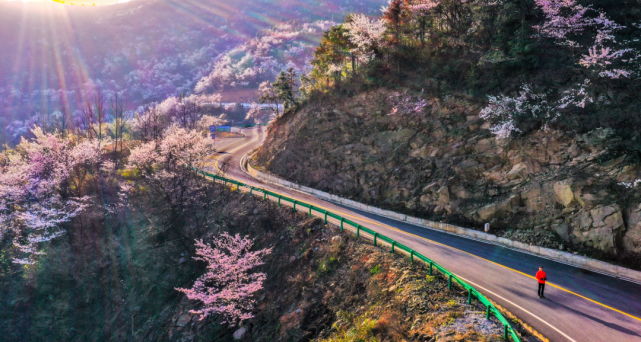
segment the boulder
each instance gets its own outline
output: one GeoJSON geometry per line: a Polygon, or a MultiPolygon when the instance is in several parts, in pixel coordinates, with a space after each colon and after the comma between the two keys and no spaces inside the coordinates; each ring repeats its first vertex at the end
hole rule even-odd
{"type": "Polygon", "coordinates": [[[233,333],[233,338],[236,340],[241,340],[243,339],[245,334],[246,334],[247,330],[245,327],[241,327],[233,333]]]}
{"type": "Polygon", "coordinates": [[[549,157],[547,154],[547,151],[544,146],[538,145],[534,146],[532,146],[528,153],[528,156],[532,159],[544,165],[548,163],[549,157]]]}
{"type": "Polygon", "coordinates": [[[539,185],[535,185],[521,192],[521,197],[523,200],[524,204],[530,212],[541,211],[545,209],[545,204],[542,198],[542,189],[539,185]]]}
{"type": "Polygon", "coordinates": [[[576,191],[574,194],[574,199],[584,208],[590,209],[590,208],[594,207],[597,203],[598,202],[596,196],[593,195],[589,193],[584,193],[580,191],[576,191]]]}
{"type": "Polygon", "coordinates": [[[555,197],[556,202],[566,207],[570,206],[574,201],[574,195],[571,188],[570,184],[566,181],[562,181],[560,182],[556,182],[553,187],[554,191],[555,197]]]}
{"type": "Polygon", "coordinates": [[[617,240],[625,230],[625,225],[622,213],[620,209],[617,205],[608,205],[595,208],[589,211],[585,210],[580,211],[572,220],[574,228],[571,236],[579,242],[607,253],[614,254],[618,254],[617,244],[617,240]]]}
{"type": "Polygon", "coordinates": [[[616,243],[616,232],[609,227],[602,227],[600,228],[594,228],[587,230],[573,230],[573,236],[578,239],[581,243],[604,252],[612,254],[617,254],[616,243]]]}
{"type": "Polygon", "coordinates": [[[502,182],[503,180],[503,170],[498,166],[496,166],[491,169],[483,173],[483,175],[488,181],[497,182],[502,182]]]}
{"type": "Polygon", "coordinates": [[[430,150],[428,146],[427,145],[420,148],[415,149],[410,152],[410,156],[416,158],[426,159],[428,158],[430,154],[430,150]]]}
{"type": "Polygon", "coordinates": [[[637,166],[635,165],[625,165],[621,170],[617,176],[617,182],[621,183],[622,182],[632,182],[636,180],[636,176],[638,175],[637,166]]]}
{"type": "Polygon", "coordinates": [[[475,158],[479,163],[486,164],[497,165],[502,163],[503,159],[499,151],[492,151],[488,152],[476,155],[475,158]]]}
{"type": "Polygon", "coordinates": [[[495,143],[496,139],[494,138],[489,138],[478,141],[475,147],[474,148],[477,153],[483,153],[491,149],[495,146],[495,143]]]}
{"type": "Polygon", "coordinates": [[[574,221],[576,224],[576,228],[583,230],[584,229],[590,229],[588,228],[592,226],[592,218],[589,211],[581,211],[576,217],[574,221]]]}
{"type": "Polygon", "coordinates": [[[514,195],[501,202],[485,206],[479,209],[475,213],[477,218],[479,222],[489,222],[494,219],[500,219],[506,217],[508,213],[512,211],[516,207],[520,206],[521,200],[520,195],[514,195]]]}
{"type": "Polygon", "coordinates": [[[628,213],[627,226],[627,230],[622,240],[623,249],[627,252],[641,253],[641,204],[635,208],[628,213]]]}
{"type": "Polygon", "coordinates": [[[507,154],[507,158],[512,165],[518,164],[522,162],[524,162],[525,159],[523,154],[518,150],[509,150],[507,154]]]}
{"type": "Polygon", "coordinates": [[[562,239],[567,242],[571,241],[570,240],[570,225],[562,220],[557,220],[551,227],[559,236],[562,239]]]}
{"type": "Polygon", "coordinates": [[[609,220],[611,222],[615,221],[621,224],[623,223],[621,214],[617,207],[613,206],[602,206],[594,209],[590,211],[591,216],[593,220],[592,226],[597,227],[601,227],[609,224],[606,222],[611,215],[615,215],[618,217],[613,220],[609,220]]]}
{"type": "Polygon", "coordinates": [[[510,171],[506,175],[509,180],[517,179],[519,178],[523,178],[529,173],[527,165],[524,161],[514,165],[510,171]]]}
{"type": "Polygon", "coordinates": [[[437,191],[438,201],[443,204],[449,204],[450,202],[450,195],[449,190],[447,186],[443,186],[437,191]]]}
{"type": "Polygon", "coordinates": [[[458,172],[477,173],[484,170],[484,167],[480,163],[473,159],[465,159],[456,166],[455,169],[458,172]]]}
{"type": "Polygon", "coordinates": [[[455,186],[451,186],[451,193],[455,198],[462,199],[467,199],[472,197],[473,193],[468,190],[463,186],[459,184],[455,186]]]}
{"type": "Polygon", "coordinates": [[[188,314],[184,314],[180,316],[176,322],[176,326],[180,327],[184,327],[185,326],[191,321],[192,318],[193,317],[188,314]]]}

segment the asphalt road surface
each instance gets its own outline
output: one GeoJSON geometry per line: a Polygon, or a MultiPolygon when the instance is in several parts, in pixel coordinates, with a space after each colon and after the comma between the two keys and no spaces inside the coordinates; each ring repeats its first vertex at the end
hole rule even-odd
{"type": "Polygon", "coordinates": [[[324,208],[351,219],[361,225],[375,230],[411,248],[433,260],[469,283],[486,296],[516,315],[552,341],[595,342],[612,342],[641,341],[641,285],[568,265],[507,248],[405,223],[331,203],[289,188],[274,185],[255,179],[241,170],[240,161],[243,156],[262,144],[266,135],[265,128],[242,130],[246,137],[224,146],[219,147],[218,154],[210,159],[206,168],[213,172],[217,163],[228,165],[225,176],[324,208]],[[547,273],[546,299],[539,299],[537,293],[537,283],[533,276],[541,265],[547,273]]]}

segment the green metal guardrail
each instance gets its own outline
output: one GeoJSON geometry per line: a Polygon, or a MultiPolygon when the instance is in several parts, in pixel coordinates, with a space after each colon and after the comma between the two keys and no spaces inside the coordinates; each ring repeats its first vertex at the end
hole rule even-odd
{"type": "Polygon", "coordinates": [[[296,206],[307,208],[310,218],[313,210],[323,215],[325,224],[328,224],[328,218],[333,218],[340,222],[340,230],[344,230],[345,225],[351,226],[356,229],[356,235],[359,239],[362,232],[367,233],[373,238],[373,242],[376,247],[381,240],[391,246],[391,254],[398,250],[409,254],[412,264],[416,258],[422,261],[429,265],[429,274],[431,277],[434,268],[448,278],[448,286],[451,290],[454,281],[462,287],[468,292],[468,305],[475,296],[480,302],[486,306],[486,318],[489,319],[492,313],[503,324],[504,330],[504,338],[507,342],[509,334],[515,342],[521,341],[518,335],[507,320],[493,304],[483,295],[471,286],[443,267],[428,258],[408,247],[403,245],[388,237],[331,212],[314,206],[261,188],[255,187],[230,179],[202,171],[194,168],[198,173],[211,178],[215,181],[220,181],[226,186],[227,184],[236,185],[239,190],[242,187],[249,189],[250,196],[255,191],[263,194],[264,201],[270,197],[278,200],[279,207],[282,201],[293,203],[293,211],[296,211],[296,206]]]}

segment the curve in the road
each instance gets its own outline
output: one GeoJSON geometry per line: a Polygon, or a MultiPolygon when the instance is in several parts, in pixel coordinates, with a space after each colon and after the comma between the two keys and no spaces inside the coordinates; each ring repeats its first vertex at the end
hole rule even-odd
{"type": "Polygon", "coordinates": [[[641,341],[641,286],[599,274],[592,274],[578,268],[498,246],[430,230],[340,206],[288,188],[277,187],[252,178],[240,169],[240,158],[261,144],[265,137],[251,130],[245,138],[220,148],[224,152],[215,163],[216,168],[219,161],[228,157],[234,161],[226,174],[240,181],[265,188],[310,203],[317,207],[351,217],[367,225],[374,225],[395,233],[392,238],[432,258],[467,282],[481,290],[489,297],[521,317],[529,316],[536,320],[524,320],[554,341],[561,340],[580,342],[596,341],[641,341]],[[549,293],[550,300],[544,301],[534,298],[533,277],[525,272],[544,264],[550,279],[558,279],[557,284],[547,283],[561,293],[549,293]],[[523,292],[522,288],[528,288],[527,293],[523,292]],[[241,142],[245,143],[231,148],[241,142]]]}

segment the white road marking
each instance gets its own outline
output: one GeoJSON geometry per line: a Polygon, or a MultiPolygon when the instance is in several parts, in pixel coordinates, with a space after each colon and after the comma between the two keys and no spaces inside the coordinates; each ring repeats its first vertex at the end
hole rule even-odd
{"type": "Polygon", "coordinates": [[[460,276],[457,277],[472,285],[484,291],[493,295],[510,304],[514,306],[535,318],[557,332],[572,342],[578,342],[569,336],[546,321],[525,309],[509,300],[471,281],[460,276]]]}

